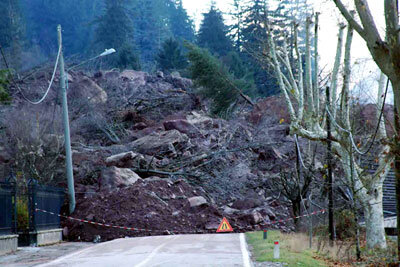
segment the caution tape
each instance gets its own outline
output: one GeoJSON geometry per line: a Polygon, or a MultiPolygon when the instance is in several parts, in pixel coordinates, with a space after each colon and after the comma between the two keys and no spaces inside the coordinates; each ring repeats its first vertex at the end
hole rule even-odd
{"type": "Polygon", "coordinates": [[[321,210],[312,212],[312,213],[307,214],[299,216],[292,217],[287,219],[275,220],[270,222],[269,224],[271,225],[275,224],[282,223],[297,219],[304,217],[314,216],[315,215],[319,214],[323,214],[327,211],[324,209],[321,210]]]}
{"type": "MultiPolygon", "coordinates": [[[[130,231],[135,231],[156,232],[164,232],[168,230],[153,230],[138,228],[132,227],[120,226],[103,223],[96,222],[88,220],[81,219],[63,215],[48,211],[42,209],[36,208],[35,211],[39,211],[45,213],[54,215],[63,218],[79,222],[84,223],[100,226],[110,228],[125,230],[130,231]]],[[[324,209],[321,210],[312,212],[312,213],[307,214],[286,219],[276,220],[272,221],[267,224],[272,225],[282,223],[297,219],[304,217],[313,216],[319,214],[323,214],[327,211],[324,209]]],[[[185,233],[199,233],[195,231],[189,232],[185,231],[185,233]]],[[[178,231],[181,232],[183,231],[178,231]]]]}
{"type": "Polygon", "coordinates": [[[80,219],[69,216],[66,216],[52,212],[36,208],[35,210],[38,211],[45,213],[54,215],[60,217],[79,222],[86,223],[94,225],[106,227],[110,228],[114,228],[123,230],[134,231],[140,231],[155,232],[155,230],[144,229],[132,227],[119,226],[108,224],[96,222],[88,220],[80,219]]]}

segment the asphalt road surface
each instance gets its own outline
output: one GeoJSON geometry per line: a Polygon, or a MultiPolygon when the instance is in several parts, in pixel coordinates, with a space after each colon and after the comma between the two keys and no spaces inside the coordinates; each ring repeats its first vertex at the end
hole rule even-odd
{"type": "Polygon", "coordinates": [[[88,266],[92,267],[113,266],[119,267],[130,266],[142,267],[147,266],[169,266],[173,267],[186,266],[241,266],[250,267],[251,263],[244,234],[205,234],[201,235],[181,235],[159,236],[119,239],[99,244],[59,258],[51,262],[41,265],[42,267],[59,266],[88,266]]]}

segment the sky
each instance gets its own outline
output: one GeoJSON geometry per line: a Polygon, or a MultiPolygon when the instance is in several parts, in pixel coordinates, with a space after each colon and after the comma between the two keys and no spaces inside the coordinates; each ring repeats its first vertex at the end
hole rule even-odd
{"type": "MultiPolygon", "coordinates": [[[[320,29],[319,33],[320,37],[319,45],[320,49],[320,66],[329,72],[333,67],[333,62],[336,51],[338,28],[338,24],[345,21],[331,0],[308,0],[314,5],[314,10],[320,12],[320,29]]],[[[367,100],[372,100],[376,98],[375,81],[378,75],[377,71],[377,67],[371,58],[364,41],[355,32],[352,47],[352,57],[353,67],[352,84],[355,88],[359,82],[363,81],[364,87],[366,83],[371,89],[363,97],[367,100]]],[[[195,21],[197,29],[202,19],[202,13],[207,12],[211,5],[211,0],[183,0],[184,6],[195,21]]],[[[368,0],[369,6],[375,18],[378,27],[382,32],[384,28],[383,0],[368,0]]],[[[222,12],[227,13],[232,9],[233,0],[215,0],[217,6],[222,12]]],[[[229,23],[229,16],[225,15],[226,22],[229,23]]],[[[352,2],[348,0],[343,1],[348,4],[352,2]]]]}

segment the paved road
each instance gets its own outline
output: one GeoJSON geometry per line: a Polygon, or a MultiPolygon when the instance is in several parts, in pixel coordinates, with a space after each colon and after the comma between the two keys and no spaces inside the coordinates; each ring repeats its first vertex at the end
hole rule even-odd
{"type": "Polygon", "coordinates": [[[17,252],[5,255],[0,255],[0,266],[11,267],[30,267],[35,266],[49,262],[58,258],[65,255],[76,252],[94,245],[93,243],[79,242],[67,242],[54,245],[41,247],[19,247],[17,252]]]}
{"type": "Polygon", "coordinates": [[[121,267],[128,266],[144,267],[145,266],[169,266],[173,267],[186,266],[242,266],[249,267],[251,266],[244,234],[206,234],[202,235],[186,235],[164,236],[119,239],[99,244],[65,256],[48,263],[40,266],[44,267],[57,266],[88,266],[92,267],[113,266],[121,267]]]}

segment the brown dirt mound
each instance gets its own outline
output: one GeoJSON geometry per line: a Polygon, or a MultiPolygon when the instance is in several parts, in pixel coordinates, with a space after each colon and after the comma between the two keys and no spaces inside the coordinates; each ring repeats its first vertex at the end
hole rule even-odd
{"type": "Polygon", "coordinates": [[[100,235],[102,241],[129,236],[138,236],[171,234],[200,233],[215,232],[222,218],[226,217],[236,232],[248,231],[263,228],[262,224],[255,224],[251,216],[242,212],[227,214],[212,204],[205,194],[196,190],[183,180],[172,181],[168,179],[149,178],[136,182],[133,186],[122,188],[117,191],[111,192],[104,191],[94,195],[78,199],[76,211],[72,216],[77,218],[119,226],[123,226],[150,230],[148,231],[129,231],[110,228],[66,220],[62,224],[68,228],[68,236],[70,240],[92,241],[96,235],[100,235]],[[188,199],[195,196],[203,196],[209,203],[191,207],[188,199]]]}

